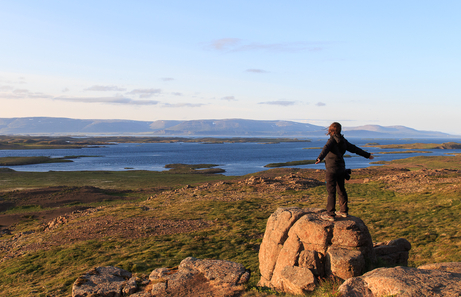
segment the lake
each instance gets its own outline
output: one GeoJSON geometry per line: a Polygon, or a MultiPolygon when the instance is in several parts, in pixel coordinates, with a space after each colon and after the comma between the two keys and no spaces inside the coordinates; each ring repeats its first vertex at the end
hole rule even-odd
{"type": "MultiPolygon", "coordinates": [[[[37,156],[60,157],[75,155],[95,156],[76,159],[68,163],[55,163],[15,166],[8,166],[17,171],[33,171],[37,172],[56,171],[95,171],[99,170],[108,171],[138,170],[163,171],[166,164],[178,163],[193,164],[217,164],[219,168],[226,170],[225,175],[243,175],[260,171],[267,170],[264,166],[270,163],[274,163],[316,159],[327,139],[326,137],[313,139],[309,142],[299,142],[271,144],[247,143],[230,143],[216,144],[194,143],[125,143],[110,145],[98,148],[68,149],[22,150],[0,150],[0,157],[17,156],[37,156]]],[[[380,161],[388,161],[422,155],[429,156],[437,156],[449,153],[461,153],[461,150],[431,150],[433,153],[391,154],[375,154],[375,159],[372,161],[348,152],[353,157],[345,159],[347,168],[355,169],[371,166],[369,162],[380,161]]],[[[392,144],[411,143],[419,142],[428,143],[460,142],[461,139],[387,139],[347,138],[350,142],[368,151],[372,153],[377,153],[384,150],[377,148],[363,148],[366,143],[392,144]]],[[[289,167],[324,169],[324,163],[316,165],[291,166],[289,167]]],[[[401,149],[387,149],[384,151],[404,151],[401,149]]]]}

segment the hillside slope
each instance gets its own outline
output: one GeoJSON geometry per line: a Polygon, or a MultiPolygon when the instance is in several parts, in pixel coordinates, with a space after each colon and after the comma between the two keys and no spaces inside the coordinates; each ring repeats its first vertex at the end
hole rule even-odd
{"type": "MultiPolygon", "coordinates": [[[[274,136],[311,137],[326,136],[326,127],[299,122],[275,120],[271,121],[240,119],[194,120],[185,121],[171,120],[142,121],[128,120],[102,120],[41,117],[29,117],[27,118],[0,118],[0,134],[7,135],[27,134],[44,135],[99,135],[103,134],[122,135],[133,135],[137,134],[148,135],[179,135],[218,136],[274,136]]],[[[344,134],[349,137],[370,137],[375,138],[398,137],[453,137],[453,135],[432,131],[422,131],[402,126],[390,126],[386,127],[375,125],[367,125],[358,127],[343,127],[344,134]]]]}

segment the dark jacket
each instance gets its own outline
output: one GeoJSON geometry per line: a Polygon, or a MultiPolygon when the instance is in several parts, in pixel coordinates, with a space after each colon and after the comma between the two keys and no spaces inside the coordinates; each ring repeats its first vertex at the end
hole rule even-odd
{"type": "Polygon", "coordinates": [[[321,161],[325,158],[325,166],[327,171],[333,171],[337,172],[345,170],[345,162],[343,157],[346,151],[348,151],[357,154],[366,158],[369,158],[371,154],[350,143],[345,139],[343,135],[330,135],[330,138],[325,145],[322,150],[317,159],[321,161]]]}

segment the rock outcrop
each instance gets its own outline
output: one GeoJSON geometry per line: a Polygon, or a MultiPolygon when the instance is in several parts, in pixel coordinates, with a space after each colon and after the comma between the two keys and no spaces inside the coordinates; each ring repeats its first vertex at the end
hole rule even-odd
{"type": "Polygon", "coordinates": [[[244,291],[244,284],[249,281],[250,273],[243,265],[233,262],[221,260],[203,260],[190,257],[183,260],[177,269],[160,268],[153,271],[149,277],[152,285],[151,294],[153,296],[235,296],[244,291]]]}
{"type": "Polygon", "coordinates": [[[137,289],[136,280],[133,278],[131,273],[120,268],[109,266],[104,267],[99,267],[95,268],[78,278],[74,283],[72,291],[72,297],[102,296],[114,297],[125,296],[134,293],[137,289]]]}
{"type": "Polygon", "coordinates": [[[408,262],[409,252],[411,248],[411,245],[409,241],[403,238],[393,240],[386,242],[382,242],[374,244],[374,249],[377,259],[388,266],[395,266],[399,265],[403,266],[407,266],[408,262]]]}
{"type": "Polygon", "coordinates": [[[351,216],[344,218],[339,218],[333,222],[322,220],[319,216],[325,212],[321,209],[279,208],[268,220],[263,240],[260,248],[259,257],[261,277],[258,285],[270,287],[280,291],[288,292],[294,294],[301,294],[314,289],[318,277],[332,276],[344,280],[364,273],[368,264],[376,260],[372,240],[368,229],[361,219],[351,216]]]}
{"type": "Polygon", "coordinates": [[[383,268],[379,268],[364,274],[363,276],[351,278],[345,281],[339,288],[340,296],[357,297],[404,296],[412,297],[435,296],[461,296],[461,262],[453,262],[451,263],[440,263],[421,266],[417,268],[405,267],[383,268]]]}
{"type": "Polygon", "coordinates": [[[241,264],[229,261],[219,260],[203,260],[190,257],[183,260],[177,268],[159,268],[154,270],[149,276],[148,280],[137,279],[131,275],[131,273],[122,269],[114,267],[98,267],[79,277],[74,283],[72,295],[74,297],[92,296],[109,297],[127,296],[138,297],[149,297],[164,296],[187,297],[197,296],[222,297],[239,296],[244,290],[244,284],[247,283],[250,277],[250,272],[241,264]],[[137,281],[143,285],[142,289],[138,288],[137,281]]]}

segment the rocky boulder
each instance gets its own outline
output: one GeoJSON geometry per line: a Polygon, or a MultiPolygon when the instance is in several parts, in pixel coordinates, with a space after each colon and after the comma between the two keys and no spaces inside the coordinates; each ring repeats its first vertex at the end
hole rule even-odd
{"type": "Polygon", "coordinates": [[[250,273],[243,265],[233,262],[221,260],[203,260],[190,257],[182,261],[177,269],[160,268],[155,270],[150,274],[149,278],[151,282],[151,296],[220,296],[220,297],[240,295],[244,290],[244,284],[247,283],[250,277],[250,273]]]}
{"type": "Polygon", "coordinates": [[[98,267],[93,269],[81,276],[74,282],[72,292],[72,297],[84,297],[88,296],[113,297],[125,296],[134,293],[137,289],[136,281],[131,273],[123,269],[110,266],[98,267]]]}
{"type": "Polygon", "coordinates": [[[361,219],[351,216],[344,218],[338,218],[333,222],[322,220],[319,215],[325,214],[325,210],[309,208],[304,209],[296,208],[279,208],[268,220],[263,240],[260,249],[259,258],[261,277],[259,285],[294,294],[301,294],[314,289],[318,277],[332,276],[344,280],[364,273],[368,264],[375,261],[375,257],[372,240],[368,229],[361,219]]]}
{"type": "Polygon", "coordinates": [[[388,266],[395,266],[399,265],[403,266],[407,266],[408,262],[409,252],[411,248],[411,244],[407,240],[403,238],[393,240],[386,242],[382,242],[374,244],[374,249],[377,259],[388,266]]]}
{"type": "Polygon", "coordinates": [[[351,278],[345,281],[339,288],[340,296],[357,297],[399,296],[417,297],[428,296],[461,296],[461,262],[453,262],[451,263],[442,263],[425,265],[417,268],[404,267],[384,268],[379,268],[364,274],[363,276],[351,278]]]}
{"type": "Polygon", "coordinates": [[[160,268],[156,269],[149,275],[149,279],[144,279],[132,277],[131,273],[122,269],[110,266],[106,267],[98,267],[79,277],[74,283],[72,293],[72,297],[87,297],[91,296],[108,297],[130,296],[135,297],[173,296],[178,297],[207,296],[227,297],[228,296],[240,296],[244,291],[244,284],[247,283],[250,277],[250,273],[243,265],[233,262],[221,260],[203,260],[190,257],[183,260],[177,268],[160,268]],[[139,282],[141,288],[137,287],[139,282]]]}

